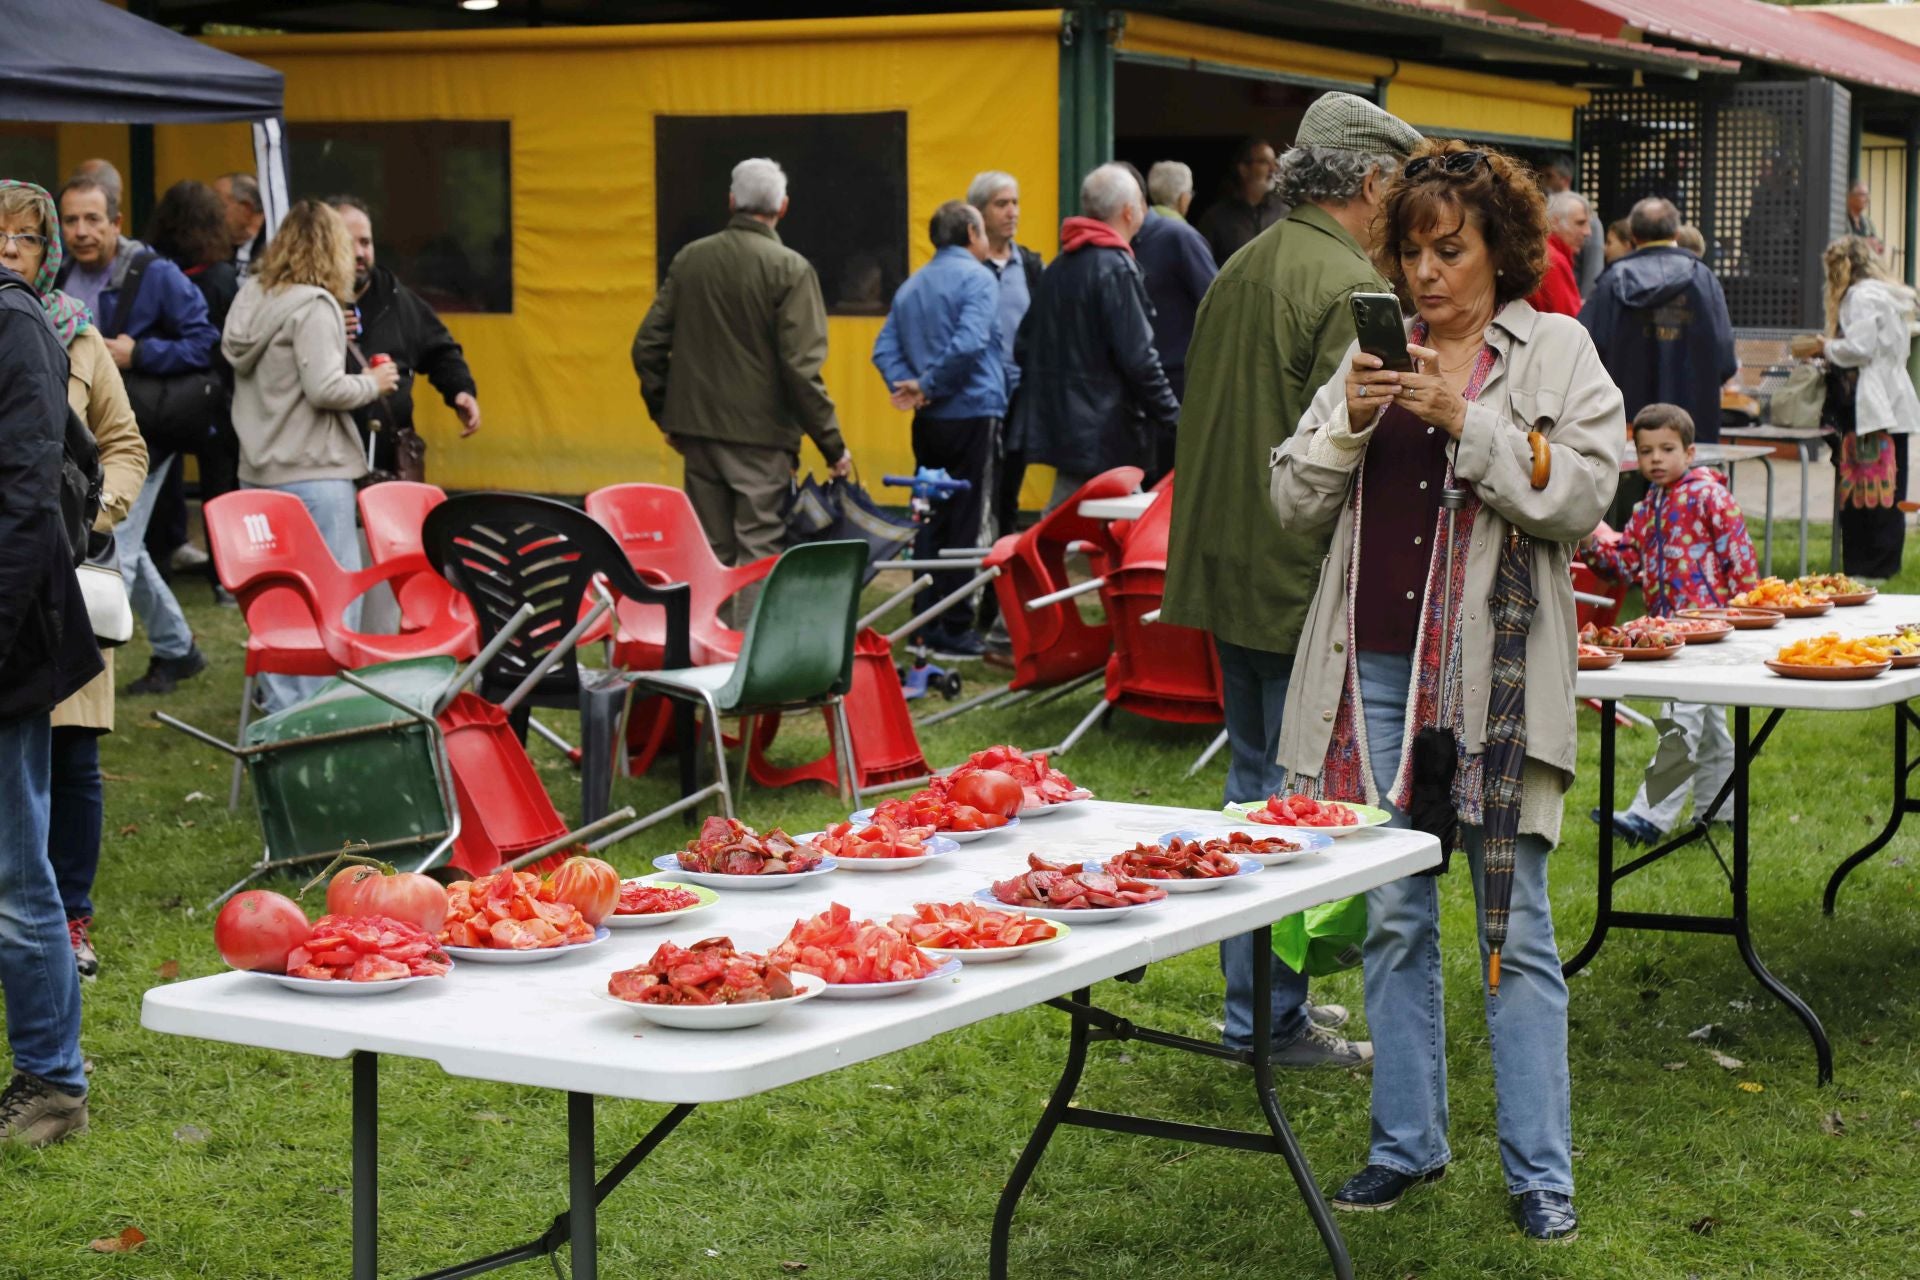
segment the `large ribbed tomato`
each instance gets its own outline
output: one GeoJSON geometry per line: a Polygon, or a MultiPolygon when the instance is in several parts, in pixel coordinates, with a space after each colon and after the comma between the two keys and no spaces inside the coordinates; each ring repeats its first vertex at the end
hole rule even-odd
{"type": "Polygon", "coordinates": [[[286,973],[288,955],[307,941],[312,927],[299,905],[281,894],[263,890],[249,890],[236,895],[221,908],[215,923],[215,943],[224,961],[236,969],[286,973]]]}
{"type": "Polygon", "coordinates": [[[618,872],[606,861],[586,856],[572,856],[546,882],[554,899],[574,906],[588,925],[597,927],[614,909],[619,898],[620,881],[618,872]]]}
{"type": "Polygon", "coordinates": [[[388,873],[381,868],[356,864],[341,869],[329,881],[326,901],[328,914],[351,917],[384,916],[416,924],[431,936],[437,936],[448,914],[445,888],[426,875],[415,873],[388,873]]]}
{"type": "Polygon", "coordinates": [[[948,795],[953,804],[970,806],[985,814],[995,814],[1009,818],[1017,816],[1024,801],[1024,793],[1020,783],[1006,774],[995,770],[981,770],[964,774],[952,780],[948,795]]]}

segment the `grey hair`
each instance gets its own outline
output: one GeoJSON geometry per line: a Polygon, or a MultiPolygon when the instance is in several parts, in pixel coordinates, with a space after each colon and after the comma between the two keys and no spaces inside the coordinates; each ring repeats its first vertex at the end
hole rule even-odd
{"type": "Polygon", "coordinates": [[[929,234],[931,242],[936,249],[951,247],[966,248],[970,241],[970,230],[976,228],[985,235],[984,219],[980,211],[965,201],[946,201],[938,207],[930,219],[929,234]]]}
{"type": "Polygon", "coordinates": [[[1630,235],[1636,244],[1675,239],[1680,221],[1679,213],[1671,201],[1658,197],[1648,197],[1635,204],[1630,212],[1629,221],[1630,235]]]}
{"type": "Polygon", "coordinates": [[[1080,192],[1080,202],[1083,214],[1101,221],[1111,221],[1128,207],[1143,203],[1144,194],[1132,172],[1124,164],[1106,163],[1092,170],[1083,181],[1080,192]]]}
{"type": "MultiPolygon", "coordinates": [[[[245,204],[257,212],[263,211],[264,205],[256,176],[247,172],[238,171],[222,175],[228,181],[231,197],[235,202],[245,204]]],[[[338,204],[337,200],[328,202],[338,204]]]]}
{"type": "Polygon", "coordinates": [[[1148,189],[1152,200],[1157,204],[1171,206],[1177,204],[1181,196],[1191,193],[1194,189],[1192,169],[1180,161],[1164,160],[1152,164],[1148,176],[1148,189]]]}
{"type": "Polygon", "coordinates": [[[1017,195],[1019,183],[1014,176],[1005,171],[982,171],[974,177],[968,186],[965,199],[967,204],[983,211],[1002,189],[1012,187],[1017,195]]]}
{"type": "Polygon", "coordinates": [[[122,200],[124,185],[121,174],[111,162],[103,158],[94,158],[82,161],[71,176],[91,179],[107,192],[115,217],[122,200]]]}
{"type": "Polygon", "coordinates": [[[735,212],[768,216],[778,215],[787,199],[787,178],[781,166],[770,158],[751,158],[738,163],[732,171],[730,192],[735,212]]]}
{"type": "Polygon", "coordinates": [[[1584,210],[1591,211],[1590,205],[1582,195],[1572,191],[1563,191],[1550,194],[1546,200],[1546,213],[1550,226],[1558,226],[1561,222],[1572,214],[1576,206],[1584,210]]]}
{"type": "Polygon", "coordinates": [[[1343,204],[1359,195],[1368,176],[1377,170],[1384,176],[1397,170],[1401,160],[1396,156],[1371,154],[1313,145],[1302,145],[1288,151],[1277,160],[1276,185],[1282,200],[1291,205],[1310,203],[1343,204]]]}

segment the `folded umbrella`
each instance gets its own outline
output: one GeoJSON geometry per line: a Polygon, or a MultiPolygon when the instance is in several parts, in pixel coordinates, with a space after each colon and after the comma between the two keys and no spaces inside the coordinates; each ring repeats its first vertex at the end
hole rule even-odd
{"type": "Polygon", "coordinates": [[[1483,907],[1489,952],[1488,985],[1491,994],[1498,996],[1501,952],[1507,937],[1526,748],[1525,675],[1527,637],[1538,604],[1532,586],[1530,539],[1513,529],[1502,548],[1489,607],[1494,635],[1484,762],[1483,820],[1484,824],[1483,907]]]}

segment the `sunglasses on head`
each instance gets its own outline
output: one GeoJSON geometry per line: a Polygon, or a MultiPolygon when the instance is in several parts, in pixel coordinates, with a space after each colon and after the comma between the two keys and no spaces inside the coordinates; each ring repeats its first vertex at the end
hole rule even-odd
{"type": "Polygon", "coordinates": [[[1470,150],[1422,156],[1409,160],[1403,169],[1404,177],[1411,179],[1418,178],[1436,164],[1444,174],[1454,177],[1463,177],[1472,173],[1477,165],[1488,162],[1487,154],[1483,151],[1470,150]]]}

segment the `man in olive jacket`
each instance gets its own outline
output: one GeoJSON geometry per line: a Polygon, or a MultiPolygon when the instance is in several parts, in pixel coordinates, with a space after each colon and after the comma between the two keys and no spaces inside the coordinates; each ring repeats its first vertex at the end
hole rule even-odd
{"type": "MultiPolygon", "coordinates": [[[[1187,358],[1186,393],[1176,437],[1174,509],[1161,620],[1209,631],[1219,653],[1231,756],[1226,800],[1261,800],[1285,784],[1275,758],[1292,661],[1326,552],[1327,537],[1283,533],[1267,493],[1268,453],[1290,436],[1317,389],[1334,376],[1355,333],[1348,298],[1354,292],[1388,290],[1369,258],[1371,220],[1389,175],[1422,138],[1415,130],[1381,109],[1349,94],[1329,93],[1308,107],[1294,148],[1280,160],[1280,194],[1293,209],[1229,259],[1199,308],[1187,358]]],[[[1307,980],[1269,954],[1273,977],[1273,1048],[1278,1066],[1353,1065],[1370,1059],[1372,1046],[1333,1034],[1347,1020],[1344,1009],[1307,1003],[1307,980]]],[[[1227,989],[1225,1042],[1234,1049],[1251,1047],[1255,938],[1250,934],[1221,944],[1227,989]]]]}
{"type": "Polygon", "coordinates": [[[774,227],[787,212],[786,175],[770,159],[748,159],[733,169],[729,205],[732,215],[725,230],[689,244],[676,255],[632,346],[632,358],[647,410],[684,461],[684,487],[717,557],[728,566],[748,563],[779,551],[785,530],[784,509],[804,432],[813,439],[836,477],[850,473],[851,464],[821,372],[827,349],[826,313],[816,272],[801,254],[783,245],[774,227]]]}

